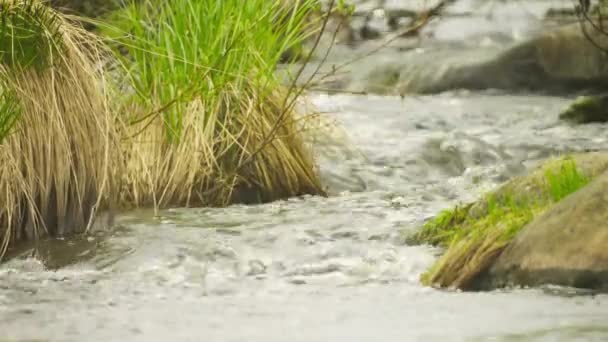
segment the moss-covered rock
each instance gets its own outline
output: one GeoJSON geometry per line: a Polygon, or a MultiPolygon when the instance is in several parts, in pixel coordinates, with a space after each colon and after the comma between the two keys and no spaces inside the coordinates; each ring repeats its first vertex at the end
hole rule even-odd
{"type": "Polygon", "coordinates": [[[566,109],[559,115],[560,119],[576,123],[608,122],[608,95],[602,95],[600,96],[583,96],[578,98],[566,109]]]}
{"type": "Polygon", "coordinates": [[[534,220],[568,195],[583,187],[592,179],[608,169],[608,153],[587,153],[548,161],[528,175],[516,178],[507,183],[477,202],[444,211],[424,226],[422,230],[409,238],[409,242],[428,243],[445,248],[445,252],[431,269],[422,276],[423,284],[441,287],[454,287],[466,290],[478,288],[480,276],[485,274],[504,250],[526,225],[534,220]]]}
{"type": "Polygon", "coordinates": [[[553,206],[526,226],[501,254],[489,269],[479,278],[477,286],[485,288],[492,288],[510,285],[530,285],[552,284],[608,291],[608,227],[608,173],[605,173],[589,185],[553,206]]]}

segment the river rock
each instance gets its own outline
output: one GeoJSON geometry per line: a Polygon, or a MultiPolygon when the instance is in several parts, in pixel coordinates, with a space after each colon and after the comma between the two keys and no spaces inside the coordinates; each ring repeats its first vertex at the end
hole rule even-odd
{"type": "Polygon", "coordinates": [[[473,51],[454,52],[447,58],[436,58],[442,51],[423,54],[424,64],[412,65],[402,72],[398,85],[399,93],[435,93],[459,88],[468,89],[483,89],[492,88],[514,90],[540,90],[554,92],[565,92],[573,89],[588,88],[602,89],[608,87],[608,58],[605,52],[595,46],[608,46],[608,37],[587,27],[588,33],[596,44],[589,41],[579,24],[573,24],[554,30],[501,51],[496,49],[477,54],[477,61],[469,56],[473,51]]]}
{"type": "Polygon", "coordinates": [[[562,200],[525,227],[503,252],[487,272],[480,279],[480,287],[491,288],[513,285],[534,286],[544,284],[550,284],[608,291],[608,227],[608,173],[604,173],[587,186],[562,200]]]}
{"type": "Polygon", "coordinates": [[[599,96],[583,96],[578,98],[566,109],[559,115],[560,119],[576,123],[607,122],[608,122],[608,95],[603,95],[599,96]]]}

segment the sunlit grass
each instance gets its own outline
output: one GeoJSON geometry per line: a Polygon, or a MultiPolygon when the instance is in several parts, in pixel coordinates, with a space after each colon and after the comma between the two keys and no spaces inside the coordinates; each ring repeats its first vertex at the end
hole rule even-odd
{"type": "Polygon", "coordinates": [[[278,1],[250,0],[245,2],[238,0],[178,0],[174,1],[145,0],[129,3],[126,8],[110,16],[110,23],[102,29],[116,47],[127,73],[124,81],[134,91],[123,100],[128,139],[124,145],[127,158],[122,196],[126,205],[162,207],[180,205],[224,205],[234,202],[260,202],[304,194],[323,194],[311,154],[303,142],[300,130],[303,117],[295,115],[294,106],[300,93],[299,89],[283,87],[275,76],[275,70],[285,51],[299,44],[312,33],[309,15],[317,6],[317,0],[278,1]]]}
{"type": "Polygon", "coordinates": [[[553,201],[558,201],[586,185],[590,180],[589,178],[580,173],[574,161],[567,158],[561,165],[558,165],[556,170],[549,168],[545,171],[545,176],[549,193],[553,201]]]}
{"type": "Polygon", "coordinates": [[[478,203],[442,211],[437,217],[426,223],[420,231],[410,238],[410,242],[427,243],[445,248],[445,252],[439,259],[421,278],[423,284],[467,289],[475,278],[488,267],[524,226],[553,204],[586,185],[590,180],[580,172],[573,159],[566,158],[550,163],[545,167],[542,181],[540,185],[541,192],[532,191],[526,196],[520,193],[514,193],[510,190],[491,193],[478,203]]]}
{"type": "Polygon", "coordinates": [[[131,3],[124,9],[112,15],[112,25],[103,30],[127,51],[123,61],[128,68],[131,83],[137,92],[137,100],[150,108],[167,105],[159,114],[165,126],[165,133],[169,141],[178,141],[183,131],[183,117],[190,114],[187,109],[191,102],[199,98],[212,99],[219,103],[223,93],[228,93],[232,96],[247,96],[247,93],[239,94],[242,89],[253,86],[263,97],[275,90],[278,84],[273,74],[283,52],[302,41],[307,13],[313,9],[316,1],[306,0],[295,1],[297,7],[291,11],[279,1],[251,0],[245,2],[238,0],[215,1],[211,0],[179,0],[170,2],[159,0],[145,0],[131,3]]]}
{"type": "Polygon", "coordinates": [[[115,204],[127,208],[134,206],[166,206],[225,205],[236,202],[256,203],[305,194],[324,194],[315,169],[312,153],[304,143],[302,129],[309,126],[308,117],[294,111],[302,89],[282,86],[275,76],[275,69],[285,51],[300,44],[317,29],[308,14],[317,7],[317,0],[268,1],[264,0],[177,0],[173,1],[145,0],[129,3],[124,9],[111,14],[109,22],[94,21],[105,35],[104,42],[64,16],[35,0],[0,0],[0,161],[0,232],[1,236],[0,256],[15,242],[47,235],[57,236],[87,230],[98,211],[115,204]],[[122,68],[104,69],[107,65],[118,65],[122,68]],[[111,54],[105,43],[116,49],[111,54]]]}

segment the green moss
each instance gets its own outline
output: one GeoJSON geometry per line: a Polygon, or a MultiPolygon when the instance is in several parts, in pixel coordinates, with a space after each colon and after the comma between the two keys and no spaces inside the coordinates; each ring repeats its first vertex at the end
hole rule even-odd
{"type": "Polygon", "coordinates": [[[425,285],[437,285],[443,287],[455,287],[466,289],[477,275],[488,267],[492,262],[524,226],[554,203],[560,200],[589,183],[589,178],[580,173],[573,159],[564,158],[556,162],[546,164],[543,170],[544,177],[539,185],[541,192],[533,190],[527,196],[511,192],[508,185],[493,193],[487,195],[480,202],[443,211],[435,218],[424,225],[422,230],[409,239],[410,242],[427,243],[446,248],[446,253],[420,278],[425,285]]]}
{"type": "Polygon", "coordinates": [[[608,111],[606,110],[608,103],[608,96],[604,95],[599,96],[583,96],[579,97],[566,109],[559,115],[560,119],[576,123],[604,122],[608,121],[608,111]]]}

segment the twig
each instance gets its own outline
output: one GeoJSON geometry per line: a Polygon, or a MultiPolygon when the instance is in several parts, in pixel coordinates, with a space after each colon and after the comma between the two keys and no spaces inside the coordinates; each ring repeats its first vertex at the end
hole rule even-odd
{"type": "Polygon", "coordinates": [[[432,8],[426,11],[422,14],[414,25],[405,28],[395,33],[381,44],[367,52],[333,68],[332,71],[320,78],[315,84],[321,84],[324,80],[333,75],[338,71],[361,60],[369,57],[379,52],[398,39],[410,34],[418,31],[429,23],[431,19],[441,15],[444,8],[456,0],[445,0],[440,2],[432,8]]]}

